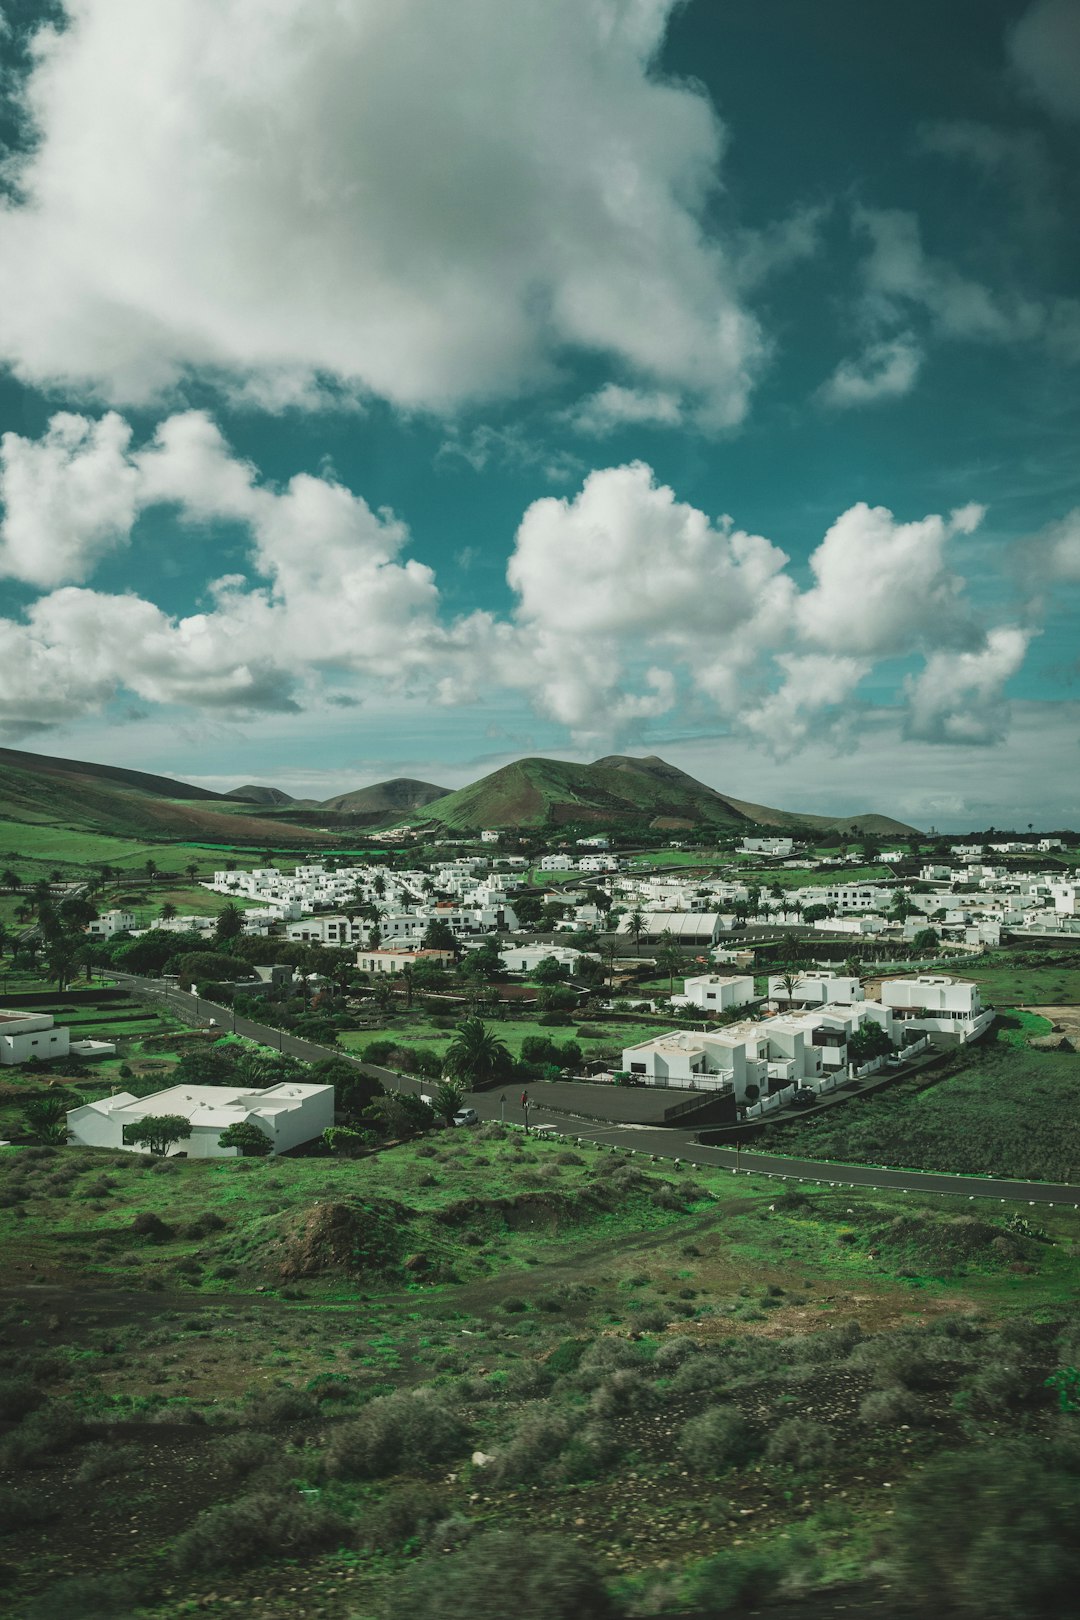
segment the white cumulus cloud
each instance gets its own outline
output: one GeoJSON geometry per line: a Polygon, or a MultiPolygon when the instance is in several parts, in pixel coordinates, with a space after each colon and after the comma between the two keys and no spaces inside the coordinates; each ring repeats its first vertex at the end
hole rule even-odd
{"type": "Polygon", "coordinates": [[[1012,32],[1009,42],[1012,63],[1029,92],[1054,116],[1068,120],[1080,119],[1080,10],[1073,0],[1037,0],[1022,17],[1012,32]]]}
{"type": "Polygon", "coordinates": [[[910,392],[915,385],[923,359],[921,348],[910,332],[891,339],[870,343],[856,358],[843,360],[818,393],[825,404],[841,408],[856,406],[900,397],[910,392]]]}
{"type": "Polygon", "coordinates": [[[931,654],[921,672],[906,682],[908,705],[906,736],[923,741],[985,746],[1001,741],[1008,731],[1009,709],[1004,697],[1004,685],[1021,668],[1031,637],[1031,631],[1014,627],[996,627],[987,633],[983,646],[970,652],[937,651],[931,654]]]}
{"type": "Polygon", "coordinates": [[[701,219],[718,178],[724,132],[701,88],[658,76],[653,67],[675,0],[418,0],[255,3],[251,0],[64,0],[64,27],[40,26],[22,104],[34,139],[14,168],[15,191],[0,207],[0,352],[28,381],[91,388],[112,402],[148,402],[194,371],[267,408],[312,403],[324,383],[348,394],[372,392],[402,407],[442,410],[546,382],[571,351],[603,356],[649,388],[691,396],[701,418],[720,427],[740,420],[764,349],[758,325],[742,304],[737,273],[701,219]]]}
{"type": "Polygon", "coordinates": [[[55,414],[44,437],[35,441],[8,431],[0,440],[0,574],[43,587],[87,578],[104,555],[128,540],[136,513],[138,476],[127,455],[132,429],[118,414],[110,413],[96,421],[68,412],[55,414]]]}

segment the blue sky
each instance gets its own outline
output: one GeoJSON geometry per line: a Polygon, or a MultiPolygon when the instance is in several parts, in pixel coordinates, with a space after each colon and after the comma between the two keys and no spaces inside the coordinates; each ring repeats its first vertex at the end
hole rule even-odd
{"type": "Polygon", "coordinates": [[[2,1],[8,158],[0,230],[0,735],[13,746],[162,770],[218,788],[256,780],[319,796],[401,773],[455,786],[524,753],[656,752],[733,795],[818,812],[884,811],[936,827],[1075,823],[1080,742],[1080,198],[1080,9],[1069,0],[916,0],[892,11],[851,0],[548,0],[401,0],[401,4],[178,0],[165,11],[129,0],[2,1]]]}

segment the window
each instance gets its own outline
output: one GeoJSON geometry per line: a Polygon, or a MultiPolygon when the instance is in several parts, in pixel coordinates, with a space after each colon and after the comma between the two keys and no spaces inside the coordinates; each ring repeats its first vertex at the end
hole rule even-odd
{"type": "Polygon", "coordinates": [[[641,1062],[632,1062],[630,1066],[630,1072],[637,1074],[645,1074],[647,1071],[645,1063],[641,1062]]]}

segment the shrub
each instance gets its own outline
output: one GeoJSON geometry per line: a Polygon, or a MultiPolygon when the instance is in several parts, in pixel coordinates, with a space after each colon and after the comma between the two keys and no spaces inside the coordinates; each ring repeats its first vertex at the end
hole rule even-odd
{"type": "Polygon", "coordinates": [[[427,1539],[436,1528],[447,1523],[448,1509],[445,1495],[433,1486],[411,1483],[385,1493],[377,1502],[372,1504],[360,1527],[360,1539],[365,1547],[382,1552],[395,1552],[408,1548],[410,1544],[427,1539]]]}
{"type": "Polygon", "coordinates": [[[756,1448],[752,1432],[741,1414],[731,1407],[712,1407],[684,1425],[680,1435],[679,1448],[681,1456],[690,1468],[702,1473],[718,1473],[747,1462],[753,1455],[756,1448]]]}
{"type": "Polygon", "coordinates": [[[569,1421],[560,1414],[539,1409],[527,1412],[519,1423],[510,1441],[498,1451],[494,1462],[486,1473],[497,1485],[514,1485],[544,1478],[550,1473],[571,1437],[572,1431],[569,1421]]]}
{"type": "Polygon", "coordinates": [[[771,1432],[765,1448],[765,1460],[770,1463],[790,1466],[800,1473],[815,1472],[827,1468],[835,1457],[835,1446],[828,1428],[807,1418],[793,1417],[780,1422],[771,1432]]]}
{"type": "Polygon", "coordinates": [[[812,1556],[807,1547],[785,1538],[783,1542],[751,1547],[731,1548],[699,1565],[687,1582],[686,1599],[716,1616],[732,1611],[746,1612],[767,1604],[770,1598],[797,1577],[805,1577],[812,1565],[812,1556]]]}
{"type": "Polygon", "coordinates": [[[624,1368],[615,1371],[594,1391],[590,1404],[591,1412],[601,1418],[643,1409],[655,1403],[656,1393],[652,1385],[638,1369],[624,1368]]]}
{"type": "Polygon", "coordinates": [[[75,1445],[85,1434],[85,1425],[72,1408],[56,1402],[33,1413],[8,1435],[0,1446],[0,1466],[11,1468],[39,1466],[75,1445]]]}
{"type": "Polygon", "coordinates": [[[251,1416],[256,1423],[269,1427],[273,1427],[312,1421],[319,1416],[319,1407],[314,1398],[306,1392],[289,1387],[259,1393],[254,1399],[251,1406],[251,1416]]]}
{"type": "Polygon", "coordinates": [[[582,1550],[558,1537],[494,1531],[477,1535],[457,1551],[419,1562],[400,1579],[384,1610],[384,1620],[413,1620],[420,1614],[427,1620],[504,1620],[511,1614],[518,1620],[613,1620],[621,1612],[607,1593],[596,1566],[582,1550]]]}
{"type": "Polygon", "coordinates": [[[872,1391],[860,1402],[859,1415],[862,1421],[872,1427],[898,1427],[905,1424],[914,1425],[924,1421],[925,1413],[923,1405],[915,1394],[908,1390],[897,1387],[872,1391]]]}
{"type": "Polygon", "coordinates": [[[897,1494],[892,1529],[892,1556],[911,1592],[937,1611],[950,1608],[988,1620],[1025,1620],[1034,1615],[1063,1618],[1075,1614],[1075,1593],[1080,1580],[1080,1546],[1074,1530],[1080,1509],[1080,1464],[1075,1456],[1039,1441],[1026,1439],[943,1456],[932,1461],[897,1494]]]}
{"type": "Polygon", "coordinates": [[[142,1452],[138,1446],[100,1442],[89,1446],[82,1453],[78,1470],[75,1475],[75,1483],[79,1485],[91,1485],[103,1479],[125,1474],[138,1468],[142,1459],[142,1452]]]}
{"type": "Polygon", "coordinates": [[[227,1435],[214,1442],[210,1449],[210,1455],[226,1478],[234,1481],[245,1477],[257,1470],[276,1464],[282,1457],[281,1441],[268,1434],[245,1431],[227,1435]]]}
{"type": "Polygon", "coordinates": [[[173,1565],[179,1573],[213,1573],[244,1568],[270,1557],[296,1558],[339,1546],[348,1529],[344,1521],[331,1509],[296,1496],[263,1492],[254,1493],[211,1507],[200,1514],[189,1529],[178,1538],[173,1548],[173,1565]]]}
{"type": "Polygon", "coordinates": [[[58,1582],[36,1597],[24,1611],[25,1620],[82,1620],[124,1620],[143,1605],[154,1600],[153,1582],[144,1574],[114,1574],[77,1576],[58,1582]]]}
{"type": "Polygon", "coordinates": [[[326,1467],[331,1477],[376,1478],[404,1469],[445,1461],[459,1454],[467,1442],[467,1428],[462,1418],[445,1404],[436,1392],[421,1388],[414,1391],[400,1391],[372,1400],[355,1421],[339,1429],[332,1439],[326,1453],[326,1467]]]}
{"type": "Polygon", "coordinates": [[[41,1493],[20,1487],[0,1486],[0,1534],[9,1534],[45,1523],[56,1516],[58,1509],[41,1493]]]}
{"type": "Polygon", "coordinates": [[[136,1215],[132,1223],[131,1230],[137,1235],[146,1237],[155,1242],[164,1242],[174,1236],[174,1230],[156,1214],[149,1211],[144,1211],[136,1215]]]}
{"type": "Polygon", "coordinates": [[[17,1420],[37,1410],[43,1403],[44,1397],[29,1378],[5,1378],[0,1381],[0,1420],[9,1421],[17,1420]]]}

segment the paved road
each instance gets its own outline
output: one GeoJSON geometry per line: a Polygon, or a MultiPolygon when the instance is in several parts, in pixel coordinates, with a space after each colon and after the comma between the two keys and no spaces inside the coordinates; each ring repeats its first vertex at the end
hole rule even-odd
{"type": "MultiPolygon", "coordinates": [[[[1055,1184],[816,1161],[701,1144],[694,1129],[611,1124],[593,1120],[576,1120],[547,1108],[539,1100],[528,1108],[528,1125],[549,1125],[565,1136],[697,1166],[727,1169],[734,1174],[757,1174],[827,1186],[902,1190],[923,1195],[940,1195],[1037,1205],[1063,1204],[1080,1209],[1080,1185],[1055,1184]]],[[[309,1063],[343,1057],[380,1079],[387,1088],[419,1093],[433,1084],[350,1058],[346,1054],[234,1015],[232,1010],[175,989],[164,989],[159,981],[115,973],[111,976],[152,997],[164,1000],[203,1022],[214,1020],[223,1033],[235,1032],[309,1063]]],[[[521,1126],[527,1118],[520,1104],[521,1088],[512,1084],[506,1088],[471,1094],[468,1101],[482,1119],[500,1119],[521,1126]]],[[[532,1096],[539,1098],[545,1087],[532,1087],[532,1096]]]]}

